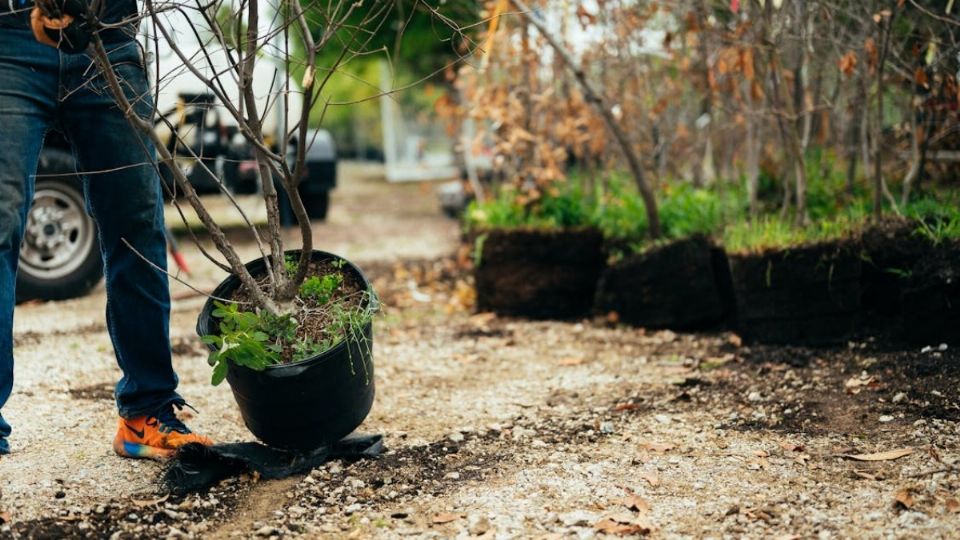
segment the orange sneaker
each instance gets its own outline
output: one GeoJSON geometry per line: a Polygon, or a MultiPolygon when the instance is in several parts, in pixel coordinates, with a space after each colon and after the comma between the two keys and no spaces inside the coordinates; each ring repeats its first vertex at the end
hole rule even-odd
{"type": "Polygon", "coordinates": [[[134,418],[119,418],[118,431],[113,443],[113,450],[122,457],[161,460],[171,457],[179,447],[193,443],[209,446],[214,443],[210,438],[192,433],[181,420],[177,418],[174,408],[181,409],[179,404],[170,404],[155,416],[142,416],[134,418]]]}

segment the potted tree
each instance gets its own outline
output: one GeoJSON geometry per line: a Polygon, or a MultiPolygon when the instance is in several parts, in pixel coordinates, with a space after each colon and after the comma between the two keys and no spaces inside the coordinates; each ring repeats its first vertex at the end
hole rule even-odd
{"type": "MultiPolygon", "coordinates": [[[[256,161],[267,218],[266,226],[255,226],[237,206],[261,255],[246,263],[201,200],[169,148],[194,153],[185,140],[169,146],[153,127],[156,110],[143,114],[145,98],[123,84],[121,68],[111,65],[103,42],[94,34],[92,51],[107,87],[133,126],[145,133],[156,146],[157,166],[167,169],[182,197],[171,197],[175,204],[185,200],[203,223],[218,253],[200,251],[229,275],[209,297],[196,326],[209,349],[213,383],[229,382],[248,428],[265,443],[282,448],[309,449],[338,440],[356,428],[367,415],[373,402],[372,319],[379,306],[369,282],[358,268],[341,257],[314,249],[313,231],[297,186],[304,175],[305,156],[310,146],[310,119],[321,103],[321,90],[337,68],[361,47],[366,31],[380,24],[388,10],[310,6],[310,17],[300,2],[279,2],[266,13],[267,2],[236,2],[217,0],[193,6],[161,1],[145,0],[144,9],[150,40],[163,43],[183,66],[173,74],[160,73],[155,87],[161,89],[171,75],[191,77],[216,99],[217,106],[231,118],[256,161]],[[287,250],[281,228],[278,187],[285,193],[298,225],[299,247],[287,250]],[[352,40],[356,48],[343,47],[328,65],[318,66],[318,58],[326,46],[344,39],[352,40]],[[195,42],[173,37],[184,32],[197,36],[195,42]],[[314,23],[321,15],[326,25],[318,32],[314,23]],[[301,75],[298,84],[291,80],[293,71],[301,75]]],[[[221,182],[221,191],[236,204],[221,182]]],[[[207,167],[206,161],[197,159],[198,166],[207,167]]]]}

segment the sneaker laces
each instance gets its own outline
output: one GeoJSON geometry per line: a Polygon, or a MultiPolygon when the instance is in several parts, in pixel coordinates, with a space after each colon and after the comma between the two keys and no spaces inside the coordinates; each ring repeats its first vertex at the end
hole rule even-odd
{"type": "Polygon", "coordinates": [[[196,412],[199,412],[195,408],[185,402],[174,402],[163,406],[156,415],[147,419],[147,425],[154,426],[159,424],[158,429],[163,433],[169,433],[173,431],[183,434],[192,434],[191,430],[177,417],[177,413],[186,407],[196,412]]]}

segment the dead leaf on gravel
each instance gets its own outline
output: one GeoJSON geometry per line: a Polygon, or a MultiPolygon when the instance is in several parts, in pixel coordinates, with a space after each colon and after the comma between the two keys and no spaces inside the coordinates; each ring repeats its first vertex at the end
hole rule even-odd
{"type": "Polygon", "coordinates": [[[949,498],[945,500],[945,504],[946,508],[949,513],[960,513],[960,502],[955,498],[949,498]]]}
{"type": "Polygon", "coordinates": [[[782,449],[789,452],[792,451],[800,452],[804,450],[804,448],[801,444],[790,442],[785,441],[781,441],[779,444],[782,449]]]}
{"type": "Polygon", "coordinates": [[[473,325],[479,327],[487,326],[491,322],[497,318],[496,313],[489,312],[485,312],[474,315],[469,318],[469,322],[473,325]]]}
{"type": "Polygon", "coordinates": [[[667,452],[676,448],[676,445],[670,443],[656,442],[645,442],[640,445],[641,449],[642,448],[650,451],[659,453],[663,453],[667,452]]]}
{"type": "Polygon", "coordinates": [[[632,410],[640,408],[641,404],[632,402],[622,402],[615,405],[612,410],[615,412],[620,412],[632,410]]]}
{"type": "Polygon", "coordinates": [[[0,512],[0,525],[8,524],[12,522],[12,517],[10,513],[8,512],[0,512]]]}
{"type": "Polygon", "coordinates": [[[629,535],[645,535],[650,533],[652,529],[649,525],[643,522],[632,522],[622,523],[616,520],[619,518],[611,518],[607,517],[596,523],[595,528],[598,532],[609,534],[622,536],[629,535]]]}
{"type": "Polygon", "coordinates": [[[131,499],[131,503],[139,508],[145,508],[158,505],[164,502],[169,498],[169,494],[162,497],[154,499],[131,499]]]}
{"type": "Polygon", "coordinates": [[[641,475],[641,478],[648,482],[651,487],[656,487],[660,485],[660,479],[656,472],[648,472],[641,475]]]}
{"type": "Polygon", "coordinates": [[[859,461],[880,461],[893,460],[912,454],[915,450],[909,446],[904,448],[898,449],[883,452],[867,454],[839,454],[839,457],[842,457],[859,461]]]}
{"type": "Polygon", "coordinates": [[[873,389],[877,389],[881,387],[881,385],[874,376],[864,378],[861,376],[856,376],[849,379],[844,383],[845,391],[849,394],[856,395],[864,388],[873,389]]]}
{"type": "Polygon", "coordinates": [[[904,508],[909,509],[913,506],[915,502],[909,489],[904,488],[897,491],[895,497],[896,503],[902,505],[904,508]]]}
{"type": "Polygon", "coordinates": [[[874,481],[878,480],[878,476],[869,472],[856,470],[852,473],[856,476],[868,480],[874,481]]]}
{"type": "Polygon", "coordinates": [[[620,503],[628,509],[633,511],[646,513],[650,511],[650,507],[649,503],[639,496],[635,494],[630,494],[632,495],[619,500],[620,503]]]}
{"type": "Polygon", "coordinates": [[[728,339],[728,343],[734,347],[739,348],[742,346],[742,339],[739,335],[735,334],[731,334],[728,339]]]}
{"type": "Polygon", "coordinates": [[[455,513],[443,512],[436,515],[431,519],[434,524],[444,524],[452,522],[462,518],[464,514],[455,513]]]}
{"type": "Polygon", "coordinates": [[[773,515],[765,509],[749,509],[744,512],[744,514],[747,518],[754,521],[763,521],[769,523],[774,519],[773,515]]]}
{"type": "Polygon", "coordinates": [[[584,358],[570,357],[568,358],[564,358],[559,361],[559,365],[564,366],[576,366],[581,365],[586,362],[584,358]]]}

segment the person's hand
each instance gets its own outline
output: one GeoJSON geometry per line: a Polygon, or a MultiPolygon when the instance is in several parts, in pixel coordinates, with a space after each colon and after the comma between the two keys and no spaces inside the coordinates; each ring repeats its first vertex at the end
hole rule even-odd
{"type": "Polygon", "coordinates": [[[91,37],[91,32],[86,21],[86,15],[89,8],[89,0],[35,0],[35,6],[31,14],[31,26],[35,37],[39,42],[72,54],[83,52],[89,44],[91,37]]]}

